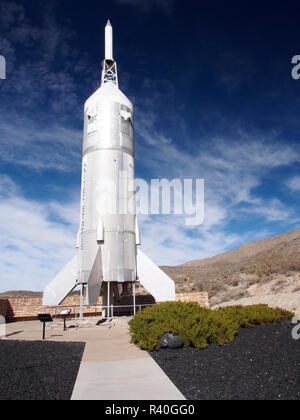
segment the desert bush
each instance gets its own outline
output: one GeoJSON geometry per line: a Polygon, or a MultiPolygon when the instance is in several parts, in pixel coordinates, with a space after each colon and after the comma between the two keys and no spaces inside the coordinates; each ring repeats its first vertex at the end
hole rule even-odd
{"type": "Polygon", "coordinates": [[[255,305],[246,307],[238,306],[229,307],[213,310],[200,307],[196,302],[165,302],[153,306],[137,313],[129,323],[130,327],[131,341],[142,349],[151,351],[159,348],[159,340],[164,333],[172,333],[181,337],[185,347],[191,346],[196,348],[203,349],[207,347],[210,343],[214,343],[218,345],[223,345],[227,342],[233,341],[240,327],[251,327],[257,324],[277,322],[284,318],[292,318],[294,314],[280,309],[272,309],[265,305],[255,305]]]}
{"type": "Polygon", "coordinates": [[[238,323],[240,327],[252,327],[255,325],[274,323],[278,322],[283,319],[292,319],[294,315],[293,313],[280,308],[271,308],[267,305],[263,304],[257,304],[259,305],[241,306],[229,306],[216,310],[224,316],[234,318],[238,323]]]}
{"type": "Polygon", "coordinates": [[[195,286],[198,292],[206,292],[207,290],[207,285],[206,287],[205,282],[201,281],[196,281],[195,284],[195,286]]]}
{"type": "Polygon", "coordinates": [[[232,287],[236,287],[239,286],[241,281],[240,278],[236,278],[232,279],[230,284],[232,287]]]}

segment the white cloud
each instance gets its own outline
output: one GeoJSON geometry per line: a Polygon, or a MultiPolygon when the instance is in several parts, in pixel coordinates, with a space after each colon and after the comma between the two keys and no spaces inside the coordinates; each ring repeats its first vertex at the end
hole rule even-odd
{"type": "Polygon", "coordinates": [[[258,217],[263,218],[268,222],[287,222],[291,224],[298,222],[300,219],[295,213],[294,209],[284,205],[279,199],[275,198],[270,200],[256,199],[254,203],[249,204],[242,209],[243,213],[254,215],[258,217]]]}
{"type": "Polygon", "coordinates": [[[296,192],[300,191],[300,176],[296,176],[287,181],[286,185],[293,191],[296,192]]]}
{"type": "Polygon", "coordinates": [[[82,131],[74,129],[67,128],[61,125],[57,125],[42,127],[38,121],[33,121],[26,119],[18,119],[11,115],[6,118],[0,117],[0,135],[1,139],[0,146],[0,161],[11,163],[37,170],[44,169],[52,169],[65,172],[72,171],[77,168],[80,172],[82,141],[82,131]]]}
{"type": "MultiPolygon", "coordinates": [[[[68,21],[63,25],[59,24],[55,15],[60,12],[60,7],[57,3],[55,8],[48,2],[36,2],[36,13],[39,17],[39,23],[29,18],[29,14],[23,5],[10,1],[2,0],[0,6],[0,23],[1,29],[0,50],[2,55],[6,57],[7,65],[7,77],[5,83],[1,84],[1,96],[7,95],[10,100],[13,91],[15,100],[19,103],[15,108],[21,110],[23,115],[33,111],[41,117],[41,113],[49,112],[49,109],[60,118],[68,119],[70,108],[73,115],[79,109],[81,88],[88,80],[89,86],[95,82],[100,73],[91,74],[91,67],[88,62],[88,54],[77,49],[76,44],[77,35],[68,21]],[[77,84],[75,79],[80,75],[81,85],[77,84]]],[[[2,98],[0,105],[0,113],[8,114],[7,105],[11,105],[8,99],[4,107],[2,98]]]]}
{"type": "Polygon", "coordinates": [[[175,265],[189,261],[209,257],[225,251],[228,247],[237,246],[243,241],[243,237],[235,234],[229,234],[221,229],[213,229],[209,230],[202,227],[196,227],[192,230],[184,226],[184,217],[168,216],[151,216],[147,217],[138,217],[141,233],[142,249],[157,265],[175,265]]]}
{"type": "Polygon", "coordinates": [[[66,172],[76,169],[80,170],[82,142],[82,129],[76,131],[74,121],[82,121],[84,99],[80,93],[88,79],[91,90],[99,75],[98,71],[93,76],[85,53],[76,49],[76,35],[68,21],[62,26],[57,22],[56,15],[60,10],[60,5],[55,5],[55,11],[49,2],[36,2],[36,13],[39,18],[39,23],[30,18],[27,9],[23,5],[13,1],[2,0],[0,4],[0,24],[1,28],[0,53],[6,57],[7,67],[7,79],[0,85],[0,161],[37,170],[49,169],[66,172]],[[81,82],[79,86],[76,81],[79,74],[81,82]]]}
{"type": "Polygon", "coordinates": [[[76,235],[79,223],[75,215],[79,216],[79,210],[78,201],[64,203],[64,212],[62,212],[62,204],[53,202],[44,203],[24,198],[16,185],[7,177],[1,177],[0,182],[0,290],[41,290],[52,278],[69,260],[76,252],[75,245],[76,235]],[[53,222],[53,215],[57,216],[57,221],[53,222]],[[64,218],[68,218],[68,224],[64,224],[64,218]]]}
{"type": "MultiPolygon", "coordinates": [[[[255,194],[255,189],[261,185],[264,177],[274,168],[287,167],[292,164],[300,162],[300,147],[295,145],[285,145],[275,141],[272,137],[258,138],[250,138],[239,132],[239,139],[210,139],[201,150],[189,151],[183,141],[178,145],[156,130],[156,114],[150,109],[149,114],[139,115],[136,127],[137,132],[145,142],[137,146],[138,157],[142,155],[144,164],[150,169],[152,176],[175,178],[205,178],[205,192],[206,220],[208,219],[210,227],[214,225],[213,219],[218,222],[217,215],[221,215],[220,220],[225,223],[232,219],[242,216],[242,213],[255,215],[264,219],[269,222],[278,221],[285,221],[291,223],[294,210],[286,207],[277,197],[265,198],[255,194]]],[[[299,179],[295,179],[290,182],[290,187],[297,188],[299,179]]],[[[274,182],[274,188],[278,186],[274,182]]]]}

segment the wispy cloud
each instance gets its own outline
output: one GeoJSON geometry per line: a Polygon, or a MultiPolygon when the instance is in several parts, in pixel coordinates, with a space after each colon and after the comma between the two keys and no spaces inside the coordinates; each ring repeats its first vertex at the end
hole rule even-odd
{"type": "Polygon", "coordinates": [[[7,79],[0,86],[0,162],[14,166],[18,165],[35,170],[55,170],[61,172],[80,171],[82,142],[81,126],[84,98],[79,95],[88,79],[91,85],[96,82],[97,74],[93,77],[84,53],[76,49],[76,34],[68,22],[63,26],[57,23],[56,12],[50,2],[36,3],[35,8],[39,20],[35,21],[28,17],[28,9],[21,3],[2,0],[0,6],[0,24],[1,28],[0,53],[6,57],[7,65],[7,79]],[[77,78],[80,74],[81,84],[77,85],[77,78]]]}
{"type": "MultiPolygon", "coordinates": [[[[80,99],[80,91],[86,82],[95,83],[95,80],[87,63],[87,55],[76,48],[77,35],[68,22],[63,26],[57,23],[56,12],[49,2],[35,3],[36,12],[40,17],[38,24],[28,17],[27,9],[20,3],[3,0],[0,5],[0,21],[1,31],[0,48],[1,54],[5,56],[7,61],[7,79],[0,87],[1,100],[0,107],[0,113],[4,112],[4,98],[10,99],[13,91],[15,101],[18,101],[18,111],[24,115],[39,110],[39,114],[52,111],[52,118],[55,114],[57,118],[67,120],[69,116],[68,110],[72,108],[73,112],[79,109],[80,99]],[[79,75],[82,82],[79,87],[75,81],[79,75]]],[[[11,108],[11,101],[7,100],[5,111],[11,110],[6,107],[11,108]]]]}
{"type": "Polygon", "coordinates": [[[239,53],[235,54],[231,52],[225,52],[221,55],[217,61],[216,67],[218,83],[227,90],[228,93],[231,93],[235,90],[241,87],[242,84],[248,82],[255,73],[255,65],[249,58],[245,56],[239,51],[239,53]]]}
{"type": "MultiPolygon", "coordinates": [[[[275,169],[286,167],[300,162],[300,145],[286,145],[275,140],[273,135],[257,136],[252,137],[242,132],[236,132],[236,138],[213,138],[205,139],[205,143],[198,139],[199,150],[191,150],[183,137],[180,143],[173,141],[172,137],[167,137],[156,128],[157,117],[153,108],[148,107],[147,114],[137,115],[136,130],[143,142],[137,145],[137,152],[143,159],[144,164],[149,167],[152,175],[158,174],[162,177],[166,176],[180,178],[204,178],[206,183],[206,199],[210,202],[216,202],[223,206],[226,202],[226,208],[244,203],[255,204],[263,210],[262,201],[263,197],[256,196],[254,190],[262,184],[265,176],[275,169]]],[[[268,200],[264,200],[266,207],[270,204],[268,200]]],[[[297,179],[290,184],[296,186],[297,179]]]]}
{"type": "Polygon", "coordinates": [[[300,176],[295,176],[287,181],[286,184],[292,191],[296,192],[300,191],[300,176]]]}
{"type": "Polygon", "coordinates": [[[4,118],[0,116],[0,136],[2,140],[0,143],[0,161],[16,165],[20,165],[34,170],[49,169],[66,172],[75,170],[80,171],[81,161],[82,135],[82,131],[65,127],[61,125],[58,126],[54,125],[51,127],[40,124],[36,121],[26,119],[4,118]]]}
{"type": "Polygon", "coordinates": [[[77,201],[64,203],[64,211],[61,203],[50,202],[44,203],[23,197],[17,185],[6,176],[1,176],[0,182],[0,290],[25,289],[41,290],[75,253],[75,240],[78,227],[79,206],[77,201]],[[67,217],[69,223],[64,223],[67,217]]]}
{"type": "Polygon", "coordinates": [[[162,10],[165,14],[169,15],[172,13],[174,5],[175,0],[114,0],[119,4],[124,5],[128,5],[136,7],[140,10],[144,12],[148,12],[152,10],[154,8],[162,10]]]}
{"type": "Polygon", "coordinates": [[[284,222],[290,224],[300,222],[300,218],[298,213],[295,209],[283,204],[279,199],[275,198],[267,200],[264,200],[260,198],[256,198],[253,202],[242,208],[242,213],[254,216],[258,218],[261,218],[268,222],[284,222]]]}
{"type": "Polygon", "coordinates": [[[190,230],[184,227],[184,219],[180,217],[170,216],[151,216],[147,217],[138,217],[140,225],[142,245],[143,252],[150,256],[158,265],[173,265],[212,256],[222,252],[229,247],[238,246],[244,238],[236,234],[229,234],[222,230],[218,229],[204,230],[200,228],[196,228],[193,236],[190,230]]]}
{"type": "MultiPolygon", "coordinates": [[[[184,119],[179,112],[173,114],[174,120],[173,132],[159,128],[160,115],[155,101],[150,100],[151,95],[144,94],[148,97],[147,112],[139,108],[136,117],[137,149],[137,159],[143,159],[144,167],[148,168],[149,176],[164,178],[205,178],[205,217],[203,225],[196,227],[191,231],[184,227],[184,219],[162,219],[166,227],[165,236],[155,247],[159,237],[158,232],[151,233],[150,221],[143,223],[141,230],[145,229],[149,252],[157,252],[157,259],[162,264],[165,256],[175,263],[176,255],[179,260],[208,257],[238,245],[245,241],[261,239],[261,232],[272,234],[271,223],[275,233],[277,224],[285,225],[286,231],[300,221],[297,208],[284,203],[281,197],[277,195],[277,182],[274,178],[274,184],[267,196],[258,189],[264,185],[265,179],[274,171],[300,163],[300,146],[296,144],[287,144],[277,140],[278,136],[277,132],[248,134],[241,130],[236,130],[235,135],[214,138],[209,135],[204,139],[193,137],[194,143],[198,146],[198,150],[192,143],[187,134],[184,119]],[[229,226],[232,222],[247,226],[239,231],[231,231],[229,226]],[[177,236],[178,240],[176,246],[170,245],[177,236]],[[201,243],[210,245],[202,249],[201,243]],[[158,251],[150,251],[152,247],[158,251]]],[[[172,104],[172,89],[168,89],[169,95],[165,100],[172,104]]],[[[151,87],[162,85],[153,81],[151,87]]],[[[158,220],[150,219],[152,223],[159,224],[158,220]]],[[[297,180],[290,184],[297,188],[297,180]]],[[[151,96],[155,96],[155,89],[151,96]]],[[[165,231],[161,225],[161,232],[165,231]]]]}

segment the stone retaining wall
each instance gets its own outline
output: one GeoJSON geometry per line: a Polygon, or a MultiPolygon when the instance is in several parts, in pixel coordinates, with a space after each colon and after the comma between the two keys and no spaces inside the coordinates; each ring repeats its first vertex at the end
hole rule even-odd
{"type": "MultiPolygon", "coordinates": [[[[76,295],[66,298],[62,304],[57,308],[52,308],[42,307],[42,298],[16,298],[0,299],[0,315],[5,316],[7,321],[7,322],[33,319],[37,319],[37,314],[43,312],[52,313],[50,315],[57,316],[64,307],[71,309],[71,317],[79,313],[80,297],[76,295]]],[[[193,301],[197,302],[204,307],[209,307],[208,294],[206,293],[181,293],[176,295],[177,300],[186,302],[193,301]]],[[[101,314],[102,299],[100,296],[97,306],[84,306],[84,314],[87,316],[97,315],[101,314]]],[[[136,305],[151,304],[156,303],[151,295],[136,295],[136,305]]],[[[132,305],[132,298],[124,297],[121,300],[121,305],[132,305]]],[[[115,309],[114,313],[123,313],[127,310],[122,308],[122,310],[115,309]]],[[[118,305],[115,301],[113,305],[118,305]]]]}
{"type": "Polygon", "coordinates": [[[9,303],[8,299],[0,299],[0,316],[6,317],[8,312],[9,304],[9,303]]]}

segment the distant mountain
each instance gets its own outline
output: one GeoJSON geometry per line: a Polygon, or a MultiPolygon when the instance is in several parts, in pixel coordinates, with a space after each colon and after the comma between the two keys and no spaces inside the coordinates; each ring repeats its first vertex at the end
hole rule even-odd
{"type": "Polygon", "coordinates": [[[280,275],[287,276],[300,271],[300,228],[284,234],[245,244],[239,248],[210,258],[188,262],[184,264],[176,266],[166,266],[160,267],[174,280],[176,284],[177,291],[184,291],[193,290],[208,291],[212,302],[217,303],[227,300],[246,296],[248,288],[252,285],[257,284],[265,284],[274,280],[280,275]]]}

